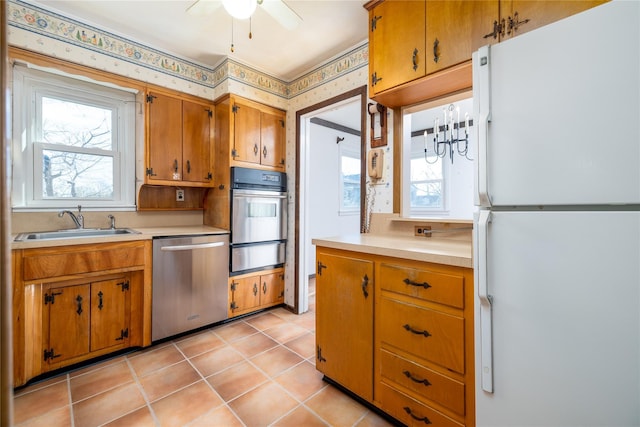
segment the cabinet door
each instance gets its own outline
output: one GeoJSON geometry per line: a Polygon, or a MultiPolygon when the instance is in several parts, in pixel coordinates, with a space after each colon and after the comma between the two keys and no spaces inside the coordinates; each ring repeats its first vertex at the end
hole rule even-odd
{"type": "Polygon", "coordinates": [[[358,395],[370,401],[373,395],[373,262],[369,260],[335,255],[325,252],[319,249],[316,257],[318,268],[316,276],[316,341],[317,347],[316,368],[330,378],[334,380],[358,395]]]}
{"type": "Polygon", "coordinates": [[[483,37],[483,31],[488,28],[487,22],[491,22],[492,18],[498,14],[498,1],[477,1],[459,0],[437,1],[428,0],[426,6],[426,43],[427,53],[426,58],[427,74],[470,60],[472,52],[488,42],[483,37]]]}
{"type": "Polygon", "coordinates": [[[229,315],[232,316],[248,312],[259,306],[260,302],[260,275],[241,278],[232,278],[230,282],[230,306],[229,315]]]}
{"type": "Polygon", "coordinates": [[[234,160],[256,163],[260,164],[260,139],[261,135],[260,128],[261,114],[260,110],[236,102],[233,107],[234,119],[234,148],[232,152],[234,160]]]}
{"type": "Polygon", "coordinates": [[[186,101],[182,101],[183,128],[182,133],[182,177],[183,181],[202,182],[208,183],[212,180],[211,161],[211,127],[212,107],[207,105],[186,101]]]}
{"type": "Polygon", "coordinates": [[[286,142],[284,114],[278,114],[262,112],[261,117],[261,164],[283,169],[285,164],[285,148],[286,142]]]}
{"type": "Polygon", "coordinates": [[[45,363],[54,364],[89,353],[90,340],[89,328],[90,310],[90,284],[60,287],[46,286],[45,291],[45,301],[43,317],[44,345],[45,363]]]}
{"type": "Polygon", "coordinates": [[[149,160],[148,168],[152,170],[147,175],[149,181],[156,180],[167,180],[178,181],[182,179],[180,170],[182,162],[182,100],[156,93],[149,93],[149,124],[148,128],[149,140],[148,156],[149,160]]]}
{"type": "Polygon", "coordinates": [[[128,344],[129,334],[129,321],[128,317],[129,309],[129,281],[123,277],[122,278],[91,283],[91,351],[97,351],[108,347],[119,346],[123,347],[128,344]]]}
{"type": "Polygon", "coordinates": [[[507,39],[532,30],[604,3],[605,1],[601,0],[597,1],[591,0],[570,1],[562,0],[512,0],[512,1],[500,1],[500,14],[506,26],[503,32],[503,39],[507,39]]]}
{"type": "Polygon", "coordinates": [[[370,93],[374,94],[424,76],[426,72],[426,61],[429,53],[425,51],[425,1],[406,1],[386,0],[373,8],[369,13],[370,79],[370,93]]]}
{"type": "Polygon", "coordinates": [[[284,273],[280,272],[275,273],[260,275],[261,286],[260,290],[261,294],[260,299],[260,305],[271,305],[283,302],[284,298],[284,273]]]}

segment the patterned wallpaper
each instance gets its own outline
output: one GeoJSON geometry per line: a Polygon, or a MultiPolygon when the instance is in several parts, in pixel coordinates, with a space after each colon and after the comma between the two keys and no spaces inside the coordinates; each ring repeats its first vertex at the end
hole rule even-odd
{"type": "MultiPolygon", "coordinates": [[[[118,66],[120,70],[135,69],[133,77],[144,80],[148,70],[163,76],[153,78],[165,82],[167,77],[182,89],[195,94],[214,93],[216,88],[227,80],[238,82],[285,99],[289,99],[355,70],[368,65],[368,45],[364,43],[339,57],[290,82],[283,81],[228,58],[214,69],[177,57],[103,30],[33,5],[17,0],[9,0],[8,5],[9,42],[13,45],[30,49],[49,54],[44,47],[50,39],[62,42],[66,45],[63,52],[65,59],[89,65],[86,58],[88,52],[101,54],[124,63],[118,66]],[[32,34],[21,34],[15,29],[19,29],[32,34]],[[209,90],[194,89],[195,85],[209,90]],[[34,35],[36,45],[32,44],[34,35]]],[[[93,62],[98,62],[96,56],[93,62]]]]}

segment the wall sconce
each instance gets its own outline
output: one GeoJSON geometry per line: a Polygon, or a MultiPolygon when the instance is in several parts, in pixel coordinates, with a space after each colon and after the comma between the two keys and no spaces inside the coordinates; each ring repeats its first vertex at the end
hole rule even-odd
{"type": "MultiPolygon", "coordinates": [[[[438,157],[443,159],[448,152],[452,165],[455,152],[469,160],[473,160],[467,156],[469,145],[468,139],[470,122],[468,113],[465,113],[464,122],[464,138],[460,138],[460,129],[462,124],[460,121],[460,108],[451,104],[443,109],[444,123],[440,126],[439,117],[435,117],[433,131],[434,137],[431,151],[438,157]],[[443,132],[443,137],[441,141],[439,132],[443,132]],[[454,110],[456,117],[454,120],[454,110]]],[[[431,163],[428,159],[428,130],[424,130],[425,156],[425,161],[430,164],[436,163],[437,159],[431,163]]]]}
{"type": "Polygon", "coordinates": [[[379,103],[368,103],[368,111],[371,117],[371,147],[373,148],[387,145],[387,125],[386,116],[387,108],[379,103]]]}

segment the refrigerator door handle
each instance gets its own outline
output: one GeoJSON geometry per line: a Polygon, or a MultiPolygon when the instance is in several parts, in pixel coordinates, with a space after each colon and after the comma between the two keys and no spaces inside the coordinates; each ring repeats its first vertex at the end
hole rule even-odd
{"type": "Polygon", "coordinates": [[[477,154],[478,161],[476,170],[477,176],[477,204],[483,207],[491,207],[491,201],[489,193],[487,174],[488,127],[491,119],[490,84],[490,45],[479,48],[477,56],[477,64],[475,64],[474,70],[477,74],[474,83],[479,87],[474,91],[477,95],[478,115],[477,154]]]}
{"type": "Polygon", "coordinates": [[[491,212],[486,210],[481,210],[479,214],[477,241],[477,291],[479,300],[480,318],[480,337],[481,385],[483,390],[493,394],[493,366],[492,343],[492,297],[489,293],[488,286],[488,226],[491,221],[491,212]]]}

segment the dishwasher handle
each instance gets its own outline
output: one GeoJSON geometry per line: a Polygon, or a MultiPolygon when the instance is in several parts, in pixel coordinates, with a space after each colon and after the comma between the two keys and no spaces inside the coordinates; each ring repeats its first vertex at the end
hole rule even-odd
{"type": "Polygon", "coordinates": [[[181,251],[199,249],[203,249],[223,246],[226,243],[222,242],[213,242],[209,243],[186,245],[164,246],[160,248],[162,252],[163,251],[181,251]]]}

